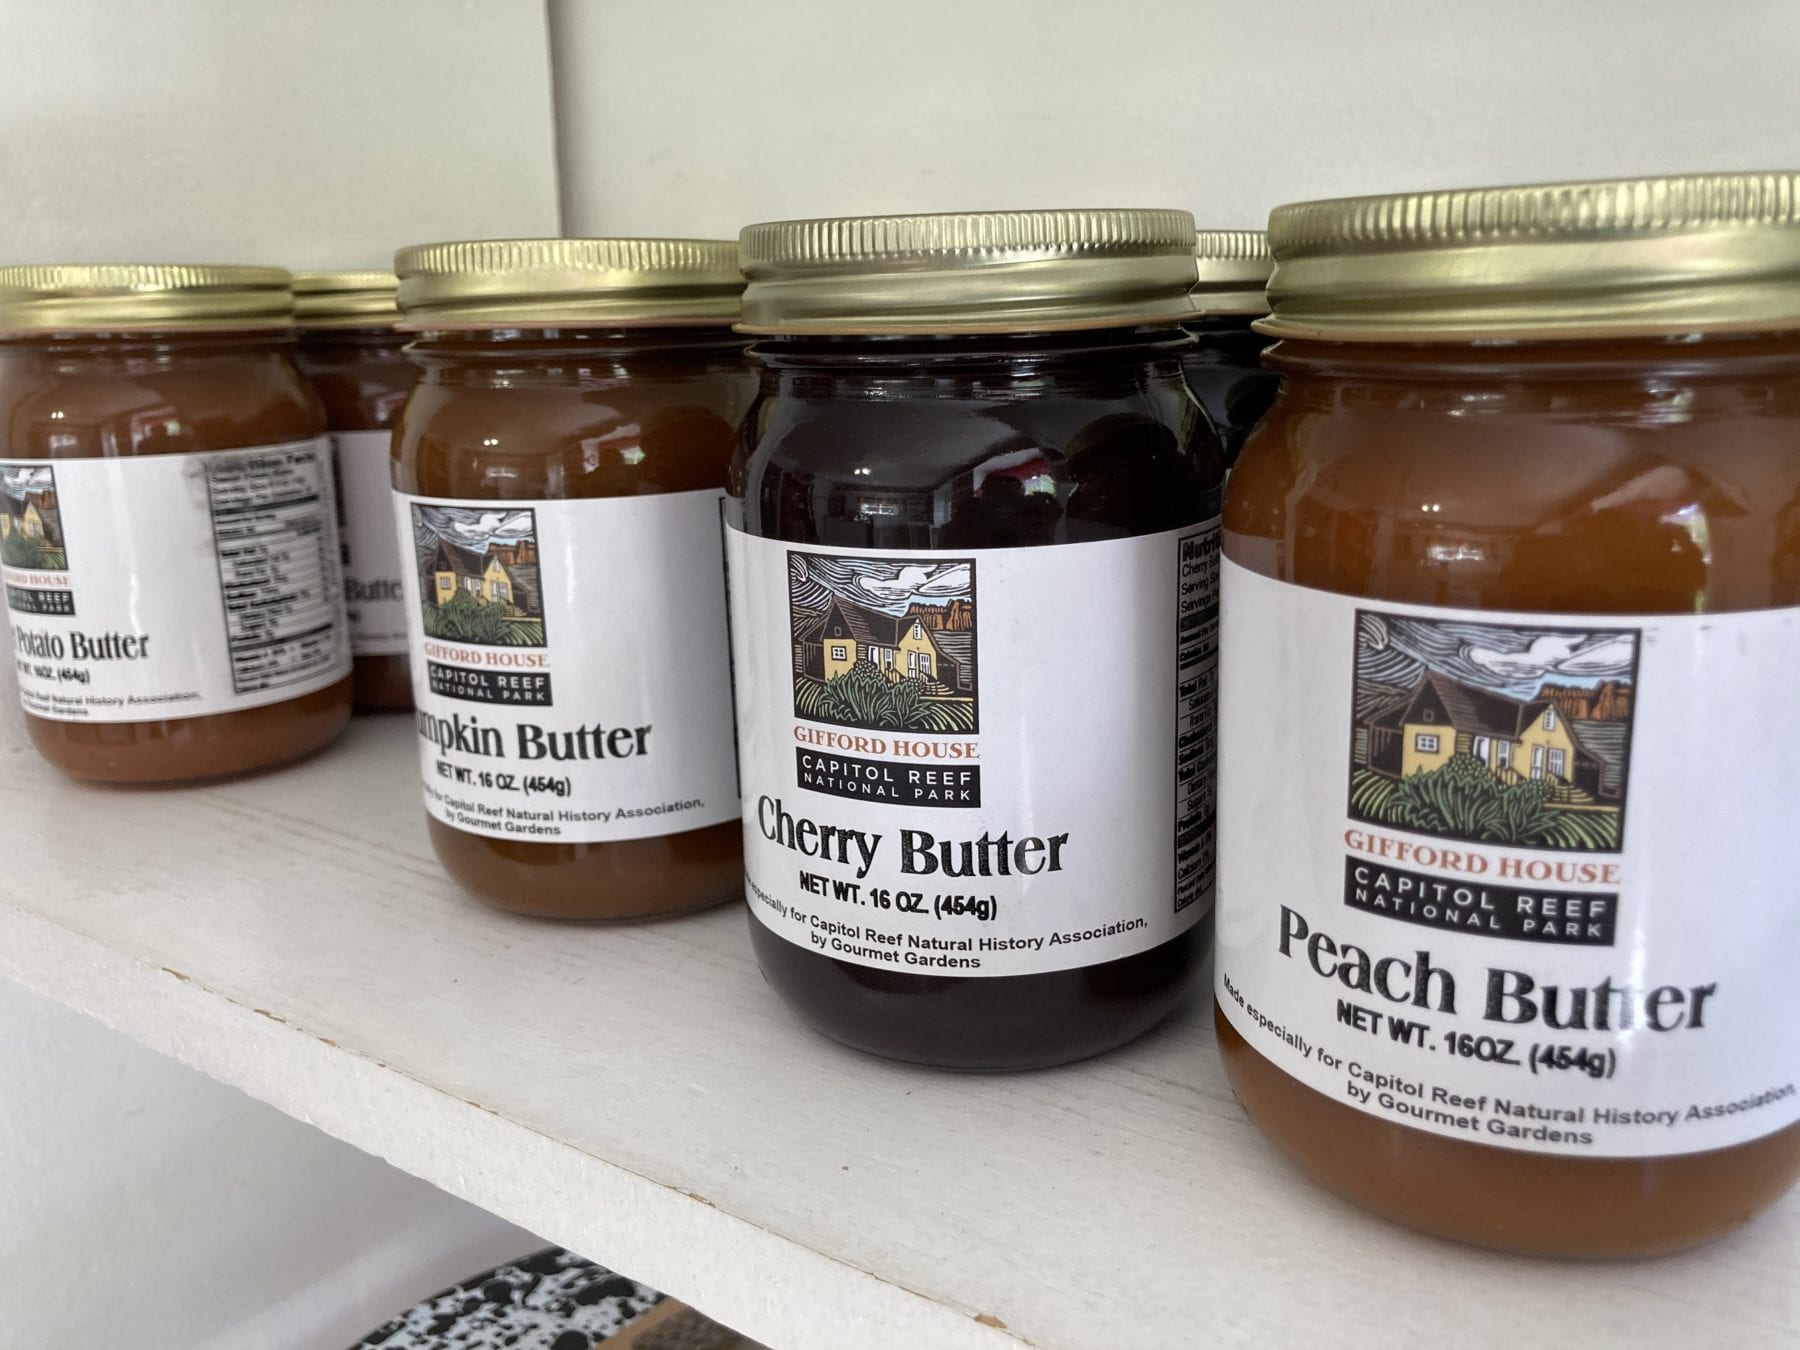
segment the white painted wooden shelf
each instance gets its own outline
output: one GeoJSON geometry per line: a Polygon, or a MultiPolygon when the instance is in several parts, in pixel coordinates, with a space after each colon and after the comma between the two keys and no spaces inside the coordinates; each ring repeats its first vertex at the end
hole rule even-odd
{"type": "Polygon", "coordinates": [[[277,776],[195,790],[109,791],[69,784],[25,750],[0,751],[0,971],[473,1202],[679,1296],[778,1350],[1165,1350],[1187,1346],[1384,1344],[1792,1345],[1800,1327],[1800,1206],[1795,1197],[1742,1235],[1688,1257],[1643,1264],[1565,1266],[1494,1256],[1423,1238],[1362,1215],[1292,1175],[1239,1114],[1215,1061],[1204,1000],[1135,1047],[1067,1070],[1008,1077],[955,1076],[898,1067],[849,1053],[807,1032],[761,984],[735,907],[688,920],[609,929],[514,920],[482,909],[441,878],[424,836],[409,721],[363,721],[333,752],[277,776]]]}

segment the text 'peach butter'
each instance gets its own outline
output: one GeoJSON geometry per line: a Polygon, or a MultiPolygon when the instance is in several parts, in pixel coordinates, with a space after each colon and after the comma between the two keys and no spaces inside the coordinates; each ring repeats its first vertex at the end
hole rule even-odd
{"type": "Polygon", "coordinates": [[[1282,389],[1235,468],[1225,510],[1217,1030],[1234,1090],[1270,1139],[1326,1185],[1391,1218],[1472,1242],[1549,1255],[1610,1256],[1664,1252],[1718,1236],[1774,1202],[1800,1175],[1800,924],[1792,895],[1800,864],[1792,684],[1800,649],[1800,177],[1783,173],[1594,182],[1327,201],[1278,208],[1272,217],[1271,354],[1282,389]]]}

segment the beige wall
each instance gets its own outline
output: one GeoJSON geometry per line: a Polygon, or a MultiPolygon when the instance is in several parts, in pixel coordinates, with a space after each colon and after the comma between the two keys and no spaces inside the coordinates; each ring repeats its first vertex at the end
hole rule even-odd
{"type": "Polygon", "coordinates": [[[139,260],[266,262],[304,267],[385,266],[400,243],[488,235],[554,233],[557,227],[553,127],[544,11],[534,0],[0,0],[0,262],[139,260]]]}
{"type": "Polygon", "coordinates": [[[1504,5],[1428,0],[554,0],[566,224],[572,231],[729,234],[751,219],[826,213],[1108,204],[1183,205],[1216,226],[1259,226],[1271,204],[1310,196],[1565,177],[1792,165],[1800,159],[1800,5],[1788,0],[1512,0],[1504,5]]]}

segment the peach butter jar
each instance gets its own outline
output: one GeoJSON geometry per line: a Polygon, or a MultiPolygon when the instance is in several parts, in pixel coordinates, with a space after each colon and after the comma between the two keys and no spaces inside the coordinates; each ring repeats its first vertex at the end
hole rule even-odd
{"type": "Polygon", "coordinates": [[[406,583],[415,714],[429,828],[438,857],[451,876],[488,903],[526,915],[612,921],[682,912],[737,898],[742,880],[719,510],[732,446],[755,385],[732,331],[741,284],[734,244],[680,239],[556,239],[432,244],[399,253],[400,301],[422,377],[398,417],[393,476],[406,583]]]}
{"type": "Polygon", "coordinates": [[[1236,466],[1225,507],[1217,1031],[1235,1093],[1274,1143],[1324,1184],[1382,1214],[1453,1238],[1531,1253],[1595,1257],[1664,1253],[1720,1236],[1774,1203],[1800,1176],[1800,1024],[1792,976],[1800,957],[1793,882],[1800,869],[1792,684],[1800,632],[1800,177],[1779,173],[1562,184],[1303,203],[1273,213],[1272,353],[1282,389],[1236,466]]]}

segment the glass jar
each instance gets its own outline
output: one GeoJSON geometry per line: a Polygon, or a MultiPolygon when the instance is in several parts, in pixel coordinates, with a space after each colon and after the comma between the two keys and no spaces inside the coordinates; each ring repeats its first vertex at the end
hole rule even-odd
{"type": "Polygon", "coordinates": [[[406,654],[406,612],[390,485],[391,427],[418,375],[404,351],[410,337],[397,331],[396,278],[390,271],[297,272],[294,277],[299,364],[324,405],[336,461],[346,600],[355,672],[355,704],[357,711],[396,711],[411,708],[411,685],[406,654]]]}
{"type": "Polygon", "coordinates": [[[1262,364],[1262,353],[1274,340],[1256,331],[1253,323],[1269,311],[1264,289],[1273,266],[1264,232],[1245,230],[1197,231],[1195,249],[1197,278],[1192,297],[1202,316],[1183,325],[1197,341],[1182,359],[1188,383],[1212,421],[1223,445],[1227,469],[1234,465],[1249,434],[1273,401],[1280,376],[1262,364]]]}
{"type": "Polygon", "coordinates": [[[42,756],[81,779],[126,783],[193,781],[267,768],[315,752],[340,734],[349,717],[350,689],[328,445],[319,404],[294,365],[289,274],[270,268],[116,265],[0,268],[0,557],[28,731],[42,756]]]}
{"type": "Polygon", "coordinates": [[[1138,1036],[1178,1005],[1205,950],[1210,905],[1217,522],[1222,463],[1216,439],[1181,376],[1193,227],[1183,212],[1092,211],[880,218],[754,225],[741,238],[749,276],[744,321],[762,384],[734,469],[729,544],[751,936],[766,979],[814,1028],[858,1050],[958,1069],[1021,1069],[1094,1055],[1138,1036]]]}
{"type": "Polygon", "coordinates": [[[1789,972],[1800,955],[1785,879],[1800,871],[1792,736],[1769,719],[1788,706],[1800,639],[1800,230],[1793,175],[1742,175],[1427,194],[1286,206],[1274,212],[1273,352],[1282,392],[1234,471],[1227,507],[1217,1034],[1234,1090],[1255,1122],[1310,1174],[1352,1200],[1404,1223],[1483,1245],[1557,1256],[1639,1256],[1693,1246],[1750,1220],[1800,1176],[1799,1042],[1789,972]]]}
{"type": "Polygon", "coordinates": [[[732,446],[754,385],[732,332],[741,284],[732,243],[682,240],[540,240],[423,246],[399,253],[400,301],[423,375],[396,423],[394,474],[402,537],[412,540],[407,582],[414,692],[429,830],[439,860],[453,878],[490,905],[544,918],[612,920],[680,913],[740,896],[742,875],[732,734],[719,506],[732,446]]]}

